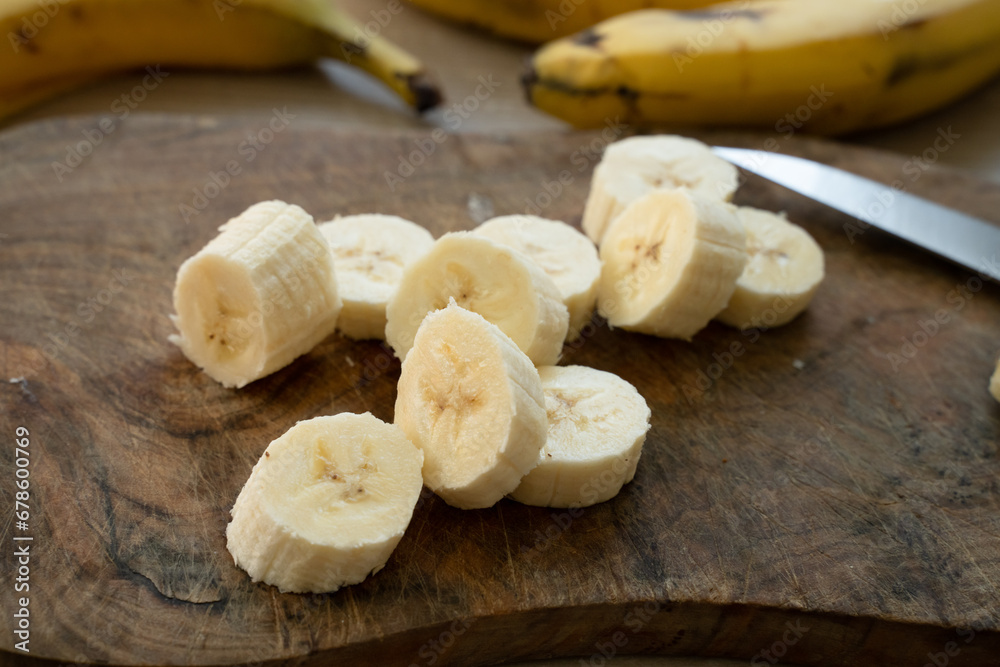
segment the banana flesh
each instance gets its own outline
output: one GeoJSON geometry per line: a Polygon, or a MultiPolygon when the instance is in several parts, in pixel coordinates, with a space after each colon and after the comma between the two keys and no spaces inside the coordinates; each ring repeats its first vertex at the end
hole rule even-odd
{"type": "Polygon", "coordinates": [[[878,0],[842,0],[836,3],[757,0],[748,6],[737,2],[688,13],[653,9],[622,14],[576,35],[549,43],[535,54],[523,79],[529,99],[536,106],[580,128],[600,127],[609,118],[617,118],[633,127],[671,126],[742,126],[770,129],[789,136],[799,130],[830,135],[889,125],[936,109],[971,91],[1000,71],[1000,4],[992,0],[928,0],[903,4],[878,0]]]}
{"type": "Polygon", "coordinates": [[[0,49],[0,98],[11,100],[0,109],[11,112],[44,98],[43,93],[53,95],[108,73],[151,66],[228,68],[244,70],[272,69],[312,63],[322,57],[336,58],[362,68],[386,84],[412,107],[422,111],[438,104],[441,95],[418,60],[378,35],[368,37],[361,27],[329,0],[61,0],[50,13],[42,12],[38,3],[25,0],[8,0],[0,6],[0,33],[7,36],[11,48],[0,49]]]}
{"type": "Polygon", "coordinates": [[[569,314],[567,340],[572,341],[578,338],[581,330],[591,319],[596,304],[597,284],[600,277],[601,265],[595,246],[588,238],[566,223],[529,215],[511,215],[497,217],[484,222],[472,231],[476,234],[510,247],[529,257],[550,277],[558,289],[569,314]]]}
{"type": "Polygon", "coordinates": [[[474,311],[499,327],[537,365],[556,364],[568,331],[569,315],[558,289],[550,277],[528,257],[511,248],[468,232],[451,232],[440,237],[428,252],[405,269],[400,286],[387,305],[386,339],[400,359],[405,360],[423,319],[428,313],[443,308],[453,299],[462,307],[474,311]]]}
{"type": "Polygon", "coordinates": [[[651,413],[644,399],[630,383],[613,374],[584,366],[548,367],[538,368],[544,394],[548,420],[547,438],[535,466],[522,480],[509,497],[525,504],[550,507],[584,507],[608,500],[616,495],[624,485],[633,479],[649,425],[651,413]]]}
{"type": "Polygon", "coordinates": [[[404,268],[430,250],[435,240],[425,228],[399,217],[379,214],[367,214],[341,217],[319,225],[319,229],[327,241],[332,252],[339,292],[343,302],[337,325],[338,330],[351,339],[385,339],[386,304],[399,287],[404,268]]]}
{"type": "Polygon", "coordinates": [[[1000,361],[998,361],[996,368],[990,380],[989,387],[990,394],[998,401],[1000,401],[1000,361]]]}
{"type": "Polygon", "coordinates": [[[403,361],[395,407],[395,423],[424,453],[423,476],[425,484],[452,506],[467,509],[489,507],[516,488],[521,479],[535,463],[546,438],[546,411],[539,375],[527,356],[497,327],[479,315],[452,303],[426,316],[416,334],[412,349],[403,361]]]}
{"type": "Polygon", "coordinates": [[[746,231],[749,260],[738,280],[728,306],[713,319],[741,329],[779,326],[788,323],[807,307],[824,277],[824,256],[821,248],[805,230],[777,214],[749,207],[739,207],[736,212],[746,231]]]}
{"type": "Polygon", "coordinates": [[[333,332],[342,304],[338,291],[330,248],[309,214],[297,206],[278,201],[260,202],[220,227],[220,234],[179,268],[173,296],[176,315],[172,318],[180,333],[169,337],[190,360],[226,387],[242,387],[289,364],[333,332]]]}
{"type": "Polygon", "coordinates": [[[361,581],[384,566],[408,526],[421,491],[423,455],[399,429],[368,414],[358,415],[343,413],[300,422],[270,444],[256,464],[232,508],[232,519],[226,530],[227,546],[237,566],[247,571],[253,580],[276,586],[281,592],[324,593],[361,581]]]}
{"type": "Polygon", "coordinates": [[[629,137],[611,144],[606,150],[594,172],[581,224],[584,231],[598,246],[608,225],[631,202],[654,189],[686,187],[697,195],[729,201],[738,187],[738,172],[732,164],[714,155],[708,146],[697,140],[671,135],[629,137]]]}
{"type": "Polygon", "coordinates": [[[747,261],[746,236],[742,225],[730,205],[695,195],[685,188],[654,190],[631,203],[609,226],[599,250],[603,266],[598,293],[598,309],[611,326],[660,336],[689,340],[727,305],[747,261]]]}

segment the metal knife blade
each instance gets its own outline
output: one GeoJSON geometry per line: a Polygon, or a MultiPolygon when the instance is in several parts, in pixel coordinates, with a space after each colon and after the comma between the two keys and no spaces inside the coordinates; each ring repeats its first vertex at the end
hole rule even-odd
{"type": "MultiPolygon", "coordinates": [[[[854,217],[863,223],[877,227],[986,276],[1000,281],[1000,265],[996,256],[1000,253],[1000,227],[889,186],[839,169],[798,157],[765,151],[725,147],[712,147],[714,153],[735,165],[854,217]]],[[[859,233],[868,227],[858,227],[859,233]]]]}

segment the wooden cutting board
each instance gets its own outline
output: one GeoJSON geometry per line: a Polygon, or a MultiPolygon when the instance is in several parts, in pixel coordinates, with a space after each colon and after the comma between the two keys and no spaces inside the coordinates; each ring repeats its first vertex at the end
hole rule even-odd
{"type": "MultiPolygon", "coordinates": [[[[996,665],[1000,655],[1000,408],[985,390],[1000,344],[1000,294],[994,284],[872,229],[848,239],[848,218],[752,177],[736,201],[787,212],[815,236],[826,252],[827,278],[808,313],[787,326],[751,335],[713,323],[690,343],[597,328],[563,360],[615,372],[636,385],[652,407],[652,425],[634,482],[608,502],[571,514],[504,501],[487,510],[460,511],[426,493],[387,568],[365,582],[328,595],[283,595],[234,568],[223,539],[228,510],[264,447],[298,420],[344,411],[366,412],[390,421],[399,366],[381,344],[332,337],[291,366],[240,391],[222,389],[169,345],[172,282],[179,264],[213,237],[217,226],[255,201],[275,197],[300,204],[321,220],[339,213],[385,212],[418,220],[436,234],[470,227],[485,215],[521,212],[533,201],[545,215],[578,224],[601,135],[580,134],[510,137],[342,134],[304,121],[261,134],[269,122],[138,115],[121,124],[66,174],[52,166],[101,128],[98,117],[30,124],[0,134],[0,252],[2,344],[3,504],[15,505],[15,428],[29,430],[29,528],[3,522],[3,572],[16,572],[15,546],[30,544],[30,654],[65,661],[122,664],[228,664],[232,663],[462,665],[549,656],[578,656],[596,666],[612,653],[702,656],[810,665],[923,664],[996,665]],[[392,186],[402,161],[421,164],[392,186]]],[[[999,221],[999,188],[956,172],[916,169],[898,156],[797,139],[781,141],[781,149],[849,169],[999,221]]],[[[0,591],[5,628],[12,627],[19,594],[7,577],[0,591]]],[[[715,135],[715,141],[755,146],[759,138],[715,135]]]]}

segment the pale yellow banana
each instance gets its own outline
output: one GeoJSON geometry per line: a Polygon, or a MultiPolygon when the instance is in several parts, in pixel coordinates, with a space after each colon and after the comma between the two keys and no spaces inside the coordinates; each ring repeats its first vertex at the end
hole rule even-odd
{"type": "Polygon", "coordinates": [[[412,56],[376,34],[371,34],[336,7],[333,0],[54,0],[45,4],[31,0],[3,0],[0,4],[0,31],[6,43],[0,53],[0,112],[10,113],[58,92],[112,72],[149,67],[204,67],[255,70],[309,64],[324,56],[347,61],[380,79],[412,106],[420,110],[434,106],[441,99],[438,89],[429,82],[423,65],[412,56]]]}
{"type": "Polygon", "coordinates": [[[998,401],[1000,401],[1000,362],[999,360],[993,374],[991,377],[989,385],[989,390],[992,396],[998,401]]]}
{"type": "Polygon", "coordinates": [[[318,226],[329,244],[332,251],[339,292],[344,304],[337,323],[338,330],[346,336],[355,339],[385,339],[386,305],[398,288],[405,268],[429,250],[435,239],[425,228],[397,216],[374,214],[343,216],[318,226]]]}
{"type": "Polygon", "coordinates": [[[611,326],[666,337],[689,339],[725,307],[734,291],[747,260],[745,232],[731,205],[698,196],[683,188],[654,190],[633,202],[612,222],[599,249],[603,267],[598,296],[598,309],[611,326]]]}
{"type": "Polygon", "coordinates": [[[713,318],[728,325],[745,329],[777,326],[788,323],[807,307],[824,277],[824,257],[822,249],[804,229],[789,222],[784,216],[750,207],[739,207],[736,212],[746,231],[749,260],[737,282],[735,290],[726,308],[713,318]]]}
{"type": "Polygon", "coordinates": [[[893,124],[945,105],[982,84],[1000,71],[1000,3],[995,0],[925,0],[906,2],[872,0],[801,1],[759,0],[750,4],[736,2],[692,12],[648,10],[624,14],[542,47],[534,56],[523,81],[532,104],[579,127],[600,127],[610,118],[637,127],[664,126],[750,126],[773,130],[789,136],[799,130],[832,135],[893,124]]]}
{"type": "Polygon", "coordinates": [[[301,421],[271,443],[254,467],[232,508],[232,520],[226,529],[227,547],[237,565],[255,580],[276,586],[281,592],[324,593],[364,580],[368,575],[382,569],[401,538],[411,518],[422,487],[422,454],[398,428],[367,413],[360,415],[344,413],[301,421]]]}
{"type": "Polygon", "coordinates": [[[453,299],[462,307],[474,311],[499,327],[537,365],[556,364],[568,331],[569,315],[558,288],[549,276],[527,256],[507,246],[469,232],[453,232],[444,235],[435,242],[430,251],[409,265],[404,271],[399,288],[387,305],[386,340],[400,359],[404,360],[413,344],[415,334],[427,314],[444,307],[453,299]]]}
{"type": "Polygon", "coordinates": [[[594,172],[581,224],[584,231],[595,243],[599,244],[608,225],[631,202],[654,189],[684,187],[701,196],[729,201],[738,186],[738,172],[732,164],[714,155],[708,146],[697,140],[673,135],[634,136],[611,144],[606,150],[594,172]]]}
{"type": "Polygon", "coordinates": [[[277,200],[258,203],[220,227],[220,234],[195,255],[184,262],[179,269],[173,294],[174,322],[180,333],[169,337],[192,361],[225,387],[241,387],[282,368],[333,332],[341,307],[330,248],[309,214],[298,207],[277,200]]]}
{"type": "Polygon", "coordinates": [[[554,282],[569,313],[569,324],[567,339],[571,341],[578,339],[581,330],[591,319],[596,303],[597,284],[600,276],[601,264],[594,244],[576,229],[563,222],[527,215],[508,215],[487,220],[476,228],[472,232],[513,248],[531,258],[554,282]]]}
{"type": "Polygon", "coordinates": [[[540,377],[528,357],[497,327],[477,314],[459,307],[452,301],[447,307],[427,315],[417,332],[413,347],[403,362],[395,407],[395,422],[424,453],[423,477],[426,485],[451,505],[465,509],[489,507],[516,488],[522,478],[535,463],[546,438],[547,423],[540,377]]]}
{"type": "Polygon", "coordinates": [[[624,485],[633,479],[648,429],[651,412],[643,398],[631,384],[614,374],[582,366],[549,366],[539,368],[548,420],[547,438],[534,467],[510,495],[512,499],[530,505],[554,507],[584,507],[613,498],[624,485]]]}

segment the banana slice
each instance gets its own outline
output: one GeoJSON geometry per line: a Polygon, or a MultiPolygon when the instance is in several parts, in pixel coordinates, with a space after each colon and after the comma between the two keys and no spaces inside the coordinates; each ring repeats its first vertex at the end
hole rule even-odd
{"type": "Polygon", "coordinates": [[[736,212],[746,231],[749,260],[740,277],[728,305],[715,319],[728,325],[741,328],[778,326],[789,322],[807,307],[824,277],[824,256],[821,248],[804,229],[787,221],[784,217],[771,212],[748,207],[739,207],[736,212]]]}
{"type": "Polygon", "coordinates": [[[991,377],[989,387],[990,394],[998,401],[1000,401],[1000,362],[999,360],[992,376],[991,377]]]}
{"type": "Polygon", "coordinates": [[[344,304],[336,326],[345,336],[355,339],[385,339],[386,305],[399,286],[404,268],[429,250],[434,241],[433,236],[423,227],[397,216],[375,214],[344,216],[322,224],[318,227],[332,249],[340,296],[344,304]]]}
{"type": "Polygon", "coordinates": [[[172,299],[177,314],[172,319],[181,334],[169,337],[187,357],[214,379],[228,387],[241,387],[289,364],[333,332],[342,303],[338,293],[330,249],[308,213],[297,206],[278,201],[259,202],[219,228],[221,233],[180,267],[172,299]]]}
{"type": "Polygon", "coordinates": [[[283,592],[330,592],[361,581],[383,567],[407,528],[422,487],[421,468],[424,456],[399,429],[367,413],[360,415],[343,413],[299,422],[267,447],[233,505],[231,522],[226,529],[227,546],[236,564],[255,580],[276,586],[283,592]]]}
{"type": "Polygon", "coordinates": [[[582,220],[582,230],[599,246],[608,225],[633,201],[655,189],[685,187],[706,198],[729,201],[738,186],[738,172],[733,165],[714,155],[707,145],[693,139],[670,135],[632,137],[613,143],[607,148],[601,161],[595,169],[582,220]]]}
{"type": "Polygon", "coordinates": [[[539,374],[526,355],[500,329],[477,314],[457,306],[453,299],[447,307],[427,315],[417,332],[412,349],[403,362],[395,408],[395,422],[424,453],[423,477],[426,485],[452,506],[466,509],[490,507],[515,488],[536,461],[546,438],[547,420],[539,374]]]}
{"type": "Polygon", "coordinates": [[[553,365],[558,359],[567,333],[569,316],[556,285],[530,258],[506,246],[468,232],[452,232],[439,238],[428,253],[407,267],[398,290],[387,306],[386,339],[400,359],[404,359],[414,343],[414,335],[427,313],[445,307],[452,298],[462,307],[474,311],[499,327],[537,365],[553,365]]]}
{"type": "Polygon", "coordinates": [[[631,204],[613,221],[599,250],[603,266],[598,297],[598,309],[611,326],[661,336],[689,340],[726,306],[747,261],[743,226],[729,204],[698,197],[684,188],[671,190],[654,190],[631,204]]]}
{"type": "Polygon", "coordinates": [[[624,485],[633,479],[648,429],[651,411],[634,386],[614,374],[583,366],[539,367],[548,418],[548,435],[535,466],[522,480],[510,497],[524,504],[551,507],[584,507],[613,498],[624,485]]]}
{"type": "Polygon", "coordinates": [[[567,340],[572,341],[578,339],[580,331],[591,318],[596,303],[597,285],[600,276],[601,266],[596,247],[587,237],[566,223],[529,215],[508,215],[494,218],[483,223],[473,230],[474,233],[511,247],[531,258],[555,283],[569,312],[569,325],[567,340]]]}

